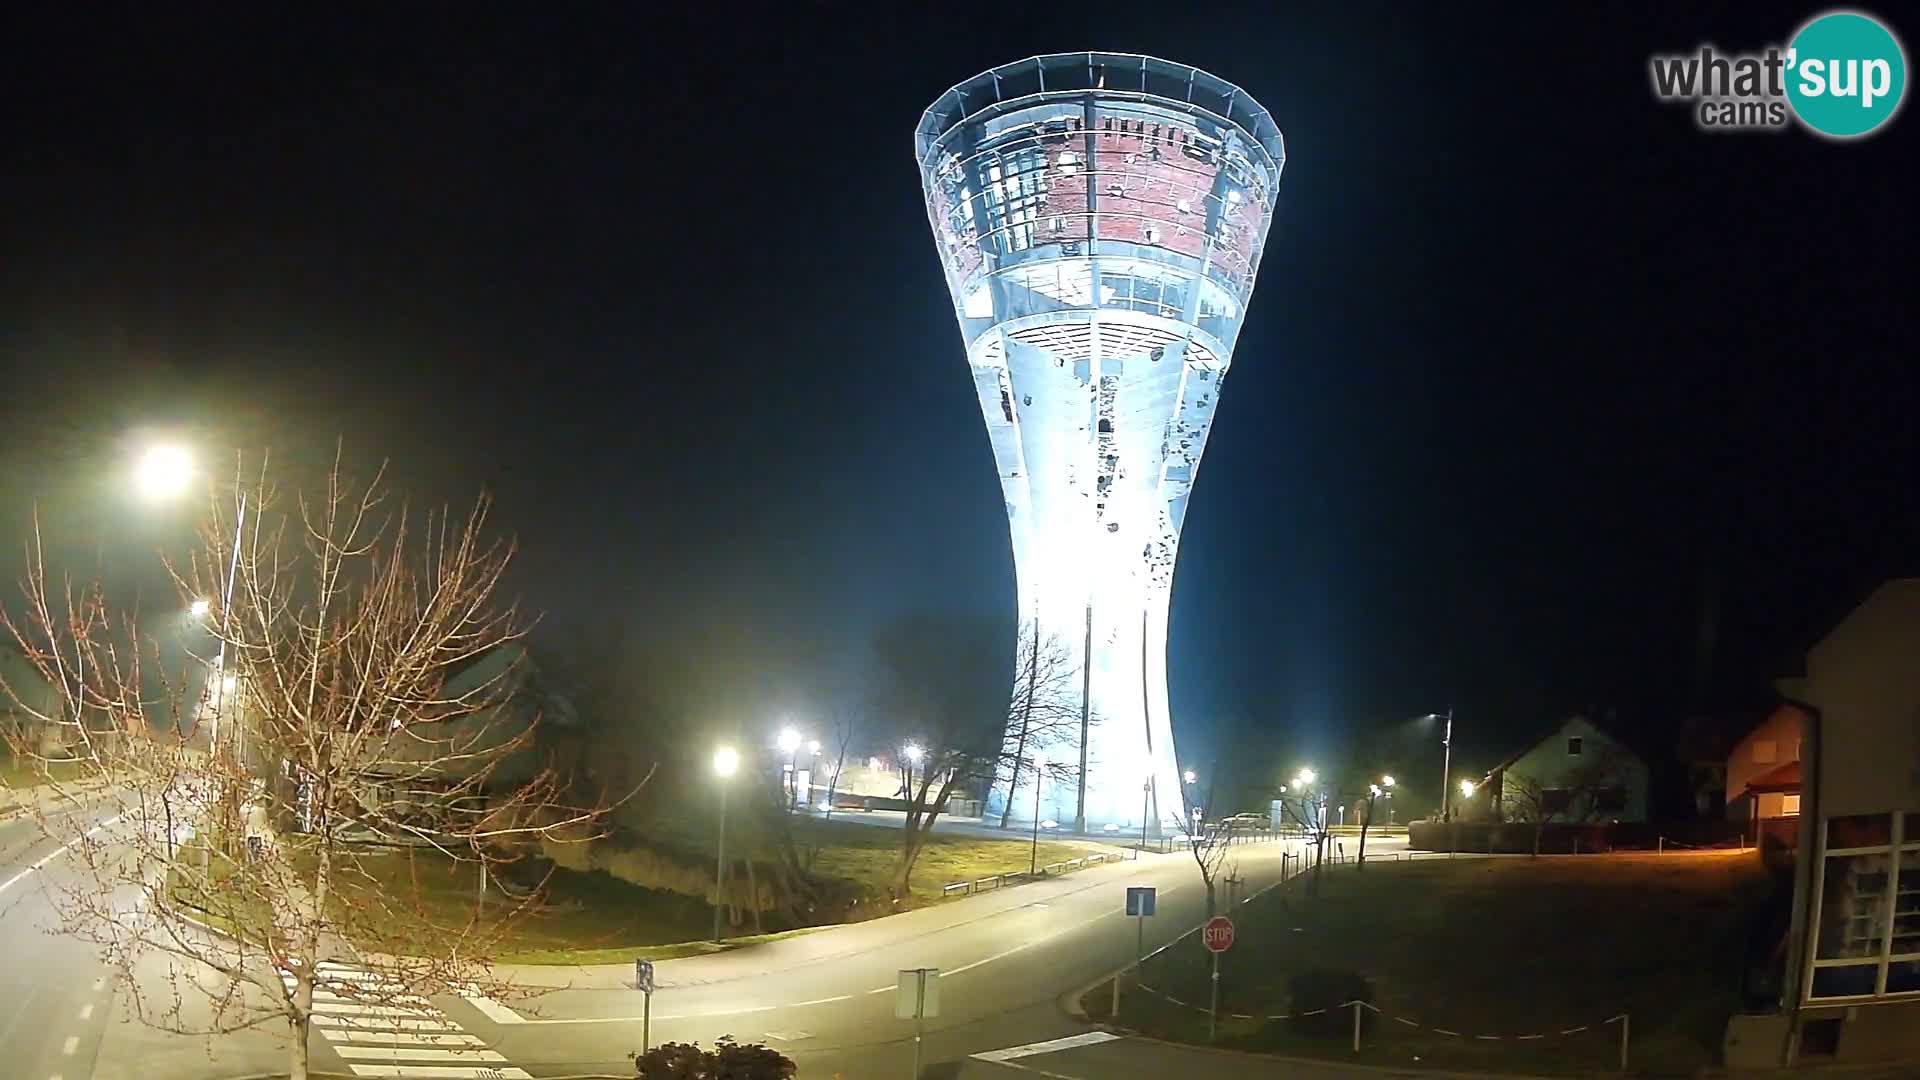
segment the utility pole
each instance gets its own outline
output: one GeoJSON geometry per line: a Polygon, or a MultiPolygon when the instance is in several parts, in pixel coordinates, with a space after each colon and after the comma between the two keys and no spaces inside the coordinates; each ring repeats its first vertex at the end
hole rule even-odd
{"type": "Polygon", "coordinates": [[[1451,733],[1453,721],[1453,708],[1451,705],[1445,716],[1446,721],[1443,739],[1442,822],[1450,822],[1450,767],[1451,733]]]}

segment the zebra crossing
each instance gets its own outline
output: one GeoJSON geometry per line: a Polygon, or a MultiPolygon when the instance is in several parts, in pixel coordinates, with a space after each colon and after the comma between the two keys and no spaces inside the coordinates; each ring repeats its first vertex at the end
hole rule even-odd
{"type": "MultiPolygon", "coordinates": [[[[323,961],[316,965],[312,1026],[356,1076],[428,1080],[532,1080],[529,1073],[507,1063],[507,1059],[422,997],[389,991],[390,977],[349,965],[323,961]]],[[[295,978],[283,971],[281,977],[291,990],[295,978]]]]}

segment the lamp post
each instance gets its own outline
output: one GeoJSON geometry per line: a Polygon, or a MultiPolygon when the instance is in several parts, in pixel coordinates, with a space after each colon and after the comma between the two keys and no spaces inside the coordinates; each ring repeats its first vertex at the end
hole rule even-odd
{"type": "MultiPolygon", "coordinates": [[[[164,500],[177,497],[187,489],[196,471],[192,454],[180,445],[162,443],[150,446],[135,464],[134,479],[140,494],[150,500],[164,500]]],[[[247,508],[246,492],[236,484],[236,528],[222,595],[221,619],[212,692],[214,720],[213,741],[217,739],[226,696],[232,689],[224,663],[230,620],[231,598],[237,574],[237,565],[247,508]]],[[[195,598],[189,606],[194,618],[204,618],[210,613],[210,602],[205,598],[195,598]]],[[[244,730],[235,725],[235,752],[244,762],[244,730]]]]}
{"type": "Polygon", "coordinates": [[[1420,719],[1427,720],[1445,719],[1445,726],[1443,736],[1443,766],[1441,818],[1442,822],[1450,820],[1450,798],[1451,792],[1450,775],[1451,732],[1453,721],[1453,709],[1451,705],[1445,714],[1430,713],[1420,719]]]}
{"type": "Polygon", "coordinates": [[[797,795],[797,754],[802,742],[802,737],[799,731],[790,725],[782,729],[776,738],[776,746],[788,759],[785,765],[786,776],[787,810],[791,809],[797,795]]]}
{"type": "Polygon", "coordinates": [[[713,915],[713,941],[718,945],[722,940],[722,913],[725,902],[724,888],[725,880],[725,837],[727,802],[727,781],[737,770],[740,761],[737,752],[730,747],[723,746],[715,751],[712,761],[713,771],[718,780],[719,798],[719,813],[717,837],[715,899],[713,915]]]}
{"type": "Polygon", "coordinates": [[[1041,817],[1041,786],[1046,768],[1050,763],[1044,756],[1035,761],[1034,790],[1034,816],[1032,830],[1032,839],[1030,859],[1030,876],[1037,876],[1037,848],[1041,817]]]}

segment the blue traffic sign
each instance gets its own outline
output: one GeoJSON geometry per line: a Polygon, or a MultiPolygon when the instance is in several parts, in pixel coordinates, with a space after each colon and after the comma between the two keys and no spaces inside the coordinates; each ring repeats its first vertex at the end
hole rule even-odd
{"type": "Polygon", "coordinates": [[[1156,897],[1156,888],[1149,886],[1130,886],[1127,890],[1125,914],[1132,916],[1146,917],[1155,915],[1156,897]]]}

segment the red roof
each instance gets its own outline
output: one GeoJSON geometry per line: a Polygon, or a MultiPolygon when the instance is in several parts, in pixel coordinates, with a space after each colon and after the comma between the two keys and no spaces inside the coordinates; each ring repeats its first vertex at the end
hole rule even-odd
{"type": "Polygon", "coordinates": [[[1798,793],[1801,788],[1801,763],[1796,760],[1781,765],[1750,780],[1746,786],[1747,791],[1757,793],[1798,793]]]}

